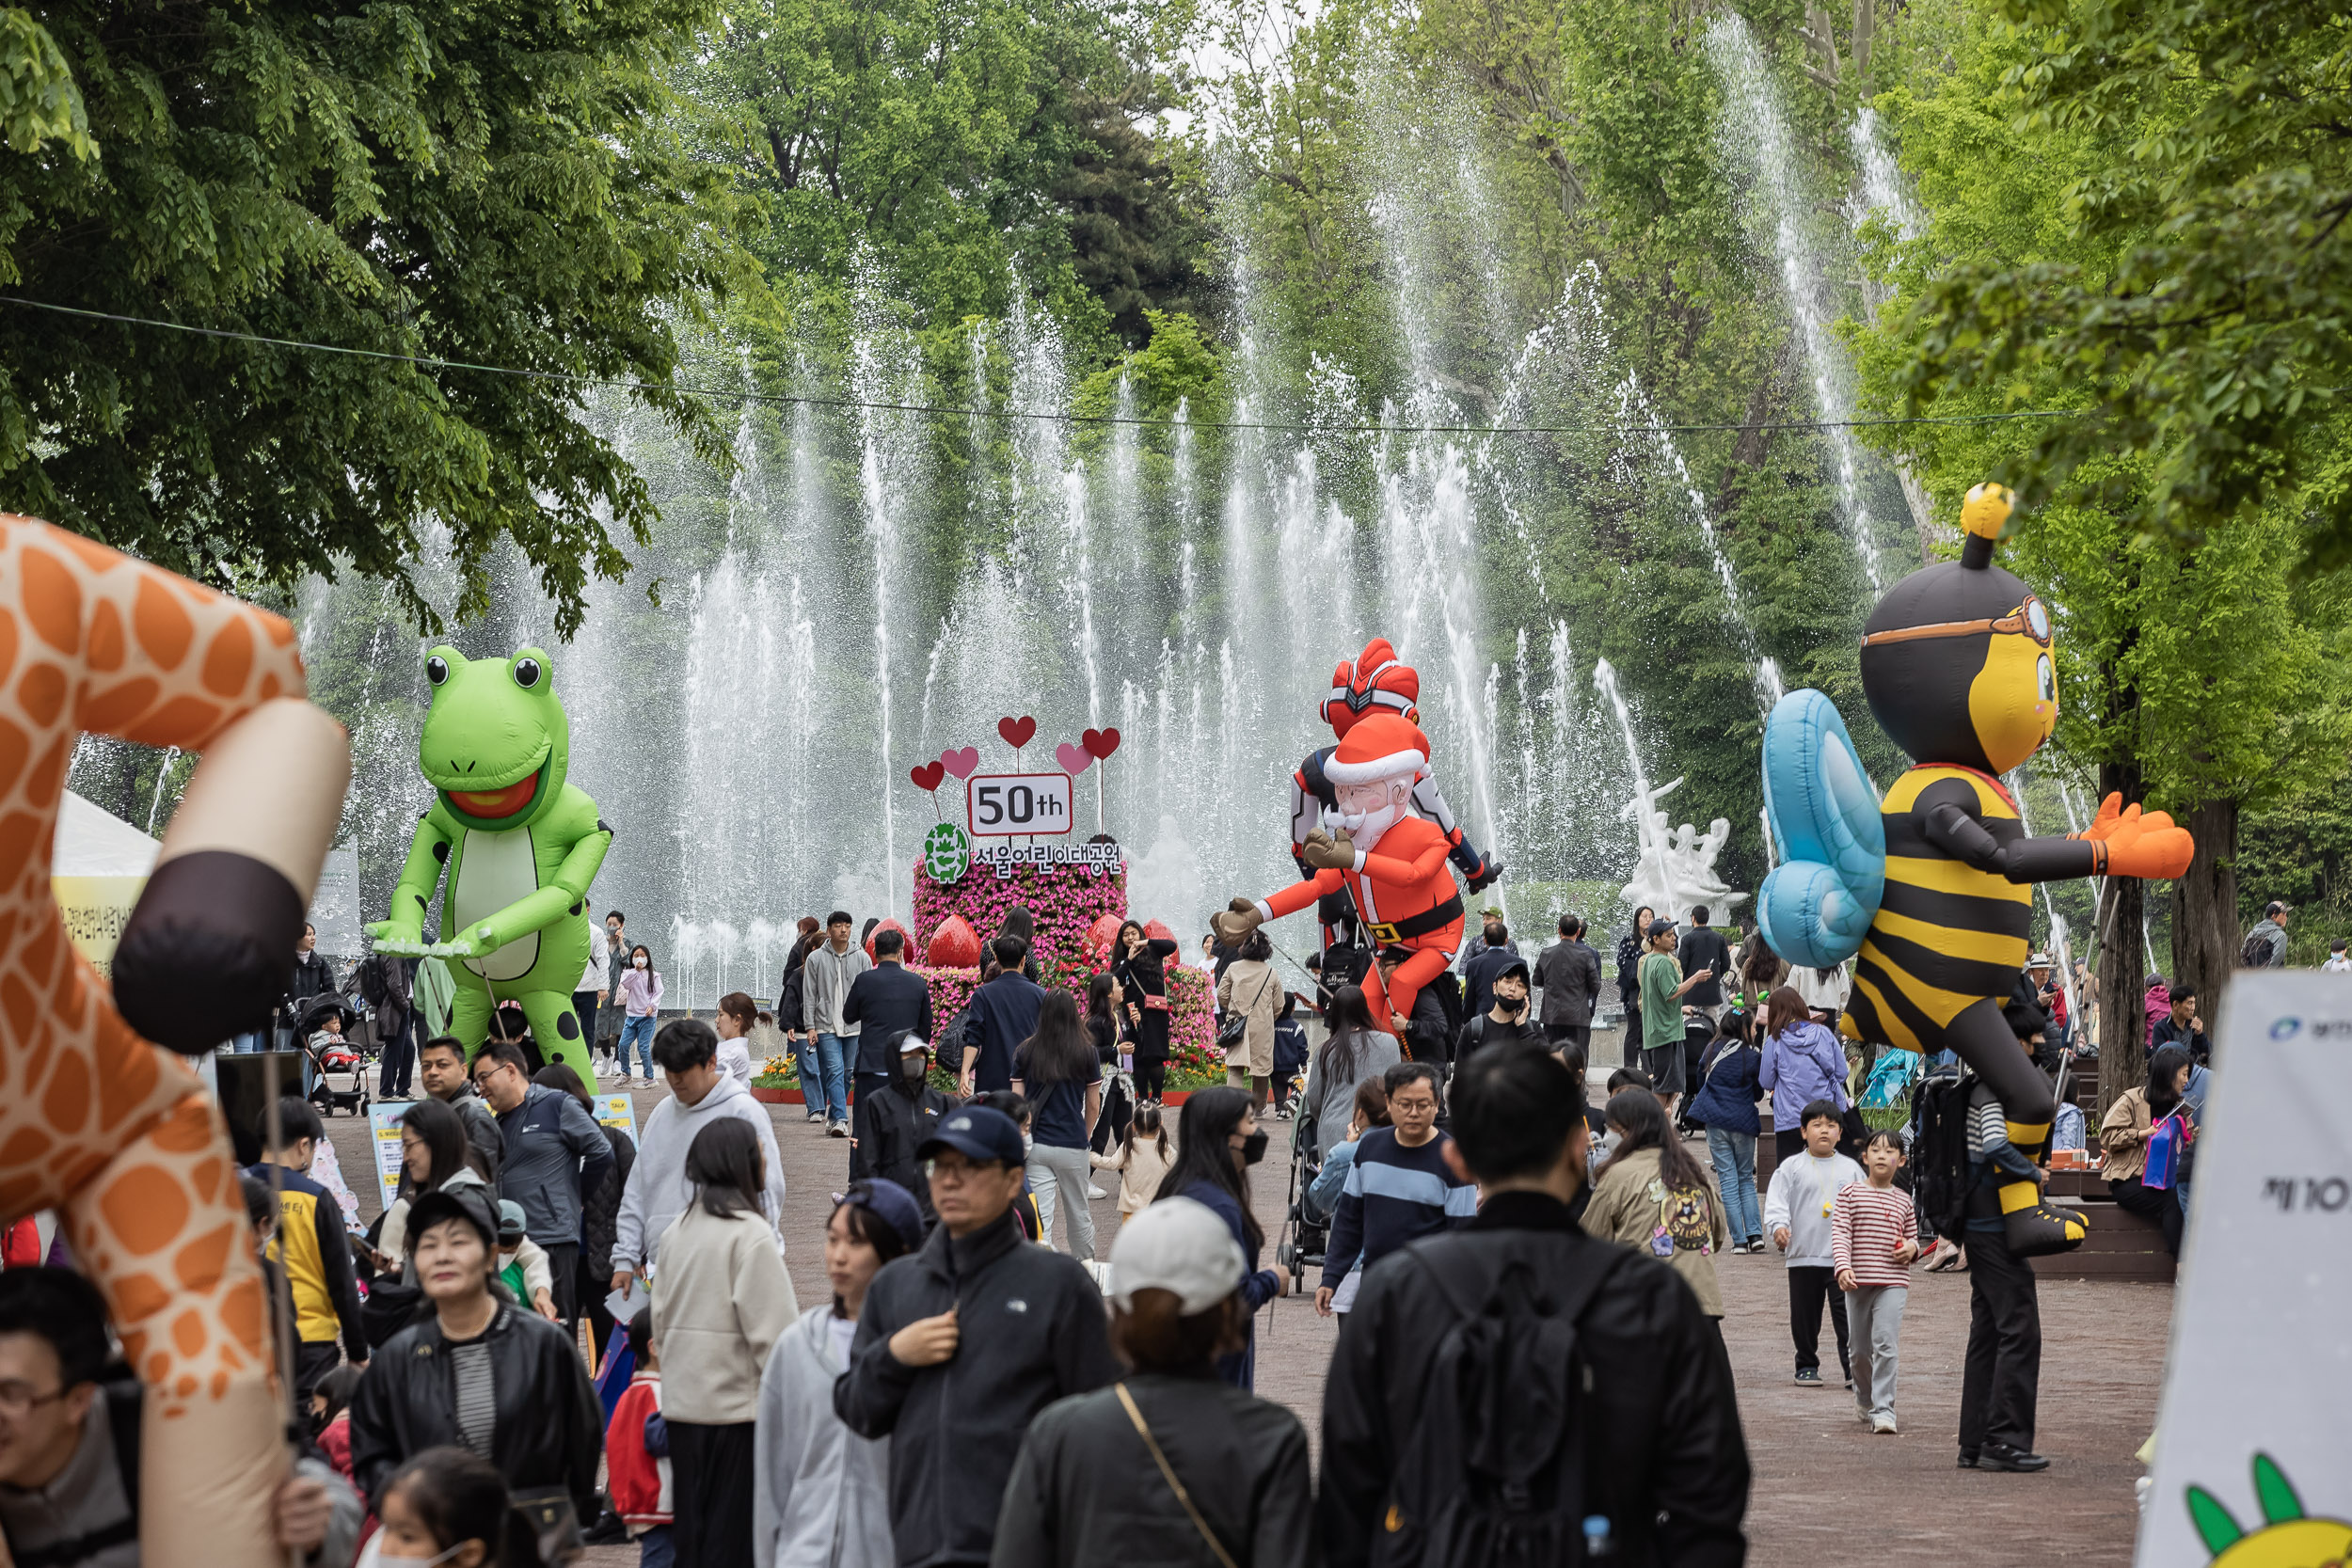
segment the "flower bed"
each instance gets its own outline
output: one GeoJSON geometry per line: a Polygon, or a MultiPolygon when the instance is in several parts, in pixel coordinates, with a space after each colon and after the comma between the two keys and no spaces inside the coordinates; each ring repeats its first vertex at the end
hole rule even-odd
{"type": "MultiPolygon", "coordinates": [[[[1100,877],[1071,867],[1047,868],[1025,863],[1012,867],[1010,877],[999,878],[993,868],[976,865],[953,884],[934,880],[923,862],[914,864],[914,951],[923,954],[934,930],[951,915],[961,915],[985,944],[1000,932],[1012,908],[1026,906],[1036,924],[1034,952],[1043,982],[1082,990],[1089,975],[1084,956],[1086,935],[1095,921],[1106,914],[1124,918],[1127,909],[1123,870],[1100,877]]],[[[941,1007],[935,989],[934,1009],[941,1007]]]]}

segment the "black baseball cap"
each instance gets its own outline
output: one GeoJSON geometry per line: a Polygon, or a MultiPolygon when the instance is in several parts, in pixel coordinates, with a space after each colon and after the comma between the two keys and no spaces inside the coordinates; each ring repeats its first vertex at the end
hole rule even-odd
{"type": "Polygon", "coordinates": [[[1674,921],[1661,917],[1652,919],[1646,929],[1645,935],[1653,940],[1660,936],[1671,933],[1676,928],[1674,921]]]}
{"type": "Polygon", "coordinates": [[[413,1200],[406,1219],[406,1234],[411,1251],[424,1231],[449,1219],[463,1219],[479,1233],[486,1249],[494,1253],[499,1249],[500,1222],[484,1190],[470,1183],[423,1194],[413,1200]]]}
{"type": "Polygon", "coordinates": [[[1006,1114],[986,1106],[967,1106],[951,1113],[915,1150],[918,1159],[928,1159],[945,1148],[951,1148],[976,1161],[993,1161],[1010,1166],[1024,1164],[1027,1157],[1018,1125],[1006,1114]]]}
{"type": "Polygon", "coordinates": [[[1504,965],[1494,976],[1495,981],[1516,975],[1523,982],[1532,983],[1530,968],[1523,958],[1515,958],[1504,965]]]}

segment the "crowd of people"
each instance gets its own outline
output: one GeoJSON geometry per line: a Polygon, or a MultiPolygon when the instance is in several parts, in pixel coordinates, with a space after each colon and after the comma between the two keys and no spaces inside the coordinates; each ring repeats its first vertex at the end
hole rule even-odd
{"type": "MultiPolygon", "coordinates": [[[[1517,1560],[1740,1561],[1749,1474],[1723,1326],[1722,1254],[1777,1253],[1788,1279],[1793,1380],[1824,1386],[1823,1315],[1858,1421],[1897,1434],[1900,1331],[1914,1263],[1969,1270],[1971,1313],[1957,1444],[1963,1467],[2032,1472],[2041,1329],[2032,1271],[2005,1238],[2001,1184],[2049,1176],[2009,1143],[2005,1110],[1980,1082],[1963,1099],[1967,1192],[1936,1213],[1911,1177],[1935,1061],[1914,1064],[1892,1119],[1872,1095],[1888,1061],[1838,1037],[1846,974],[1789,968],[1755,932],[1719,932],[1701,908],[1684,924],[1638,911],[1614,965],[1628,1055],[1597,1102],[1586,1083],[1607,969],[1573,914],[1531,963],[1494,910],[1449,982],[1423,988],[1412,1017],[1374,1020],[1357,975],[1401,954],[1327,950],[1304,994],[1283,985],[1263,935],[1208,950],[1227,1080],[1168,1098],[1168,973],[1179,949],[1131,920],[1082,988],[1044,984],[1019,920],[995,938],[967,1006],[943,1021],[895,928],[862,943],[847,912],[804,922],[775,1014],[729,992],[713,1022],[661,1014],[662,977],[616,911],[579,998],[624,1085],[662,1085],[638,1141],[596,1120],[588,1088],[567,1066],[531,1068],[530,1041],[426,1038],[406,1053],[422,1094],[401,1116],[398,1190],[364,1227],[312,1103],[287,1097],[252,1130],[262,1157],[244,1176],[299,1442],[274,1505],[280,1544],[319,1568],[408,1560],[532,1568],[590,1540],[632,1541],[644,1565],[1090,1563],[1152,1539],[1152,1560],[1222,1565],[1389,1560],[1402,1533],[1419,1560],[1517,1560]],[[803,1308],[786,1266],[786,1185],[775,1116],[750,1096],[749,1041],[774,1023],[796,1057],[812,1135],[847,1140],[848,1170],[820,1231],[827,1298],[803,1308]],[[1325,1383],[1319,1463],[1295,1415],[1255,1395],[1259,1309],[1303,1292],[1340,1330],[1325,1383]],[[1296,1120],[1295,1246],[1274,1256],[1252,1185],[1277,1118],[1296,1120]],[[1099,1239],[1089,1202],[1116,1197],[1117,1232],[1099,1239]]],[[[53,1568],[135,1563],[137,1382],[114,1354],[94,1291],[59,1258],[0,1272],[0,1524],[15,1561],[53,1568]]],[[[2108,1193],[2178,1248],[2211,1053],[2193,988],[2148,977],[2147,1077],[2114,1099],[2095,1134],[2108,1193]]],[[[2087,986],[2034,954],[2005,1012],[2024,1051],[2088,1046],[2087,986]]],[[[2247,940],[2247,961],[2282,959],[2287,910],[2274,904],[2247,940]]]]}

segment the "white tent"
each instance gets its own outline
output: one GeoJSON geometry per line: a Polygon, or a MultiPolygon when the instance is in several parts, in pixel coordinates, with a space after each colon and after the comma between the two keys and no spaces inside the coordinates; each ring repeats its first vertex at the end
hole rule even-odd
{"type": "Polygon", "coordinates": [[[149,875],[160,850],[159,842],[70,790],[64,796],[56,832],[53,875],[58,877],[132,877],[143,879],[149,875]]]}
{"type": "Polygon", "coordinates": [[[63,799],[56,833],[52,877],[53,890],[74,946],[103,974],[108,972],[115,945],[160,851],[160,843],[69,790],[63,799]]]}

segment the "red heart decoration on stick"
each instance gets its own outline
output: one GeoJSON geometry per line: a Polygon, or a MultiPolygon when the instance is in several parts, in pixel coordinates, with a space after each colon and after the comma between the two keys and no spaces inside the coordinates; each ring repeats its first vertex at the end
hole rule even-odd
{"type": "Polygon", "coordinates": [[[936,791],[944,780],[946,771],[941,763],[934,761],[916,766],[910,769],[910,778],[916,787],[928,792],[936,791]]]}
{"type": "Polygon", "coordinates": [[[1089,729],[1082,734],[1081,743],[1085,750],[1097,759],[1108,759],[1118,749],[1121,740],[1120,732],[1115,728],[1105,728],[1099,730],[1089,729]]]}
{"type": "Polygon", "coordinates": [[[1024,749],[1035,736],[1037,725],[1034,718],[1025,716],[1017,719],[1010,717],[1001,718],[996,728],[1007,744],[1017,750],[1024,749]]]}
{"type": "Polygon", "coordinates": [[[1066,742],[1057,744],[1057,758],[1064,771],[1073,776],[1081,773],[1094,762],[1095,758],[1088,752],[1066,742]]]}
{"type": "Polygon", "coordinates": [[[979,762],[979,753],[976,746],[945,750],[938,759],[945,769],[960,780],[967,779],[976,771],[979,762]]]}

